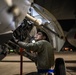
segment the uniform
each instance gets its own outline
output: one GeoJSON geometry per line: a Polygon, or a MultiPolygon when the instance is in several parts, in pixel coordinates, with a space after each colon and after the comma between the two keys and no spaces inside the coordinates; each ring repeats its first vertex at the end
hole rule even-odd
{"type": "Polygon", "coordinates": [[[39,40],[41,41],[38,41],[34,43],[26,43],[19,41],[18,44],[20,47],[24,48],[28,51],[31,50],[35,52],[37,52],[37,63],[36,67],[37,65],[38,75],[47,75],[45,74],[46,72],[45,73],[43,72],[41,73],[40,71],[44,70],[45,72],[45,70],[49,70],[53,65],[54,67],[54,52],[52,46],[48,41],[44,40],[39,40]]]}

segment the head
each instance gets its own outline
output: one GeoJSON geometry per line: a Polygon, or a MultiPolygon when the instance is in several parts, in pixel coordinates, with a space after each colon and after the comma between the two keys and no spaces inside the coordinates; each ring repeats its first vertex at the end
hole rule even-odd
{"type": "Polygon", "coordinates": [[[49,41],[47,36],[45,32],[39,30],[39,32],[38,30],[35,36],[34,36],[36,41],[42,40],[46,40],[49,41]]]}

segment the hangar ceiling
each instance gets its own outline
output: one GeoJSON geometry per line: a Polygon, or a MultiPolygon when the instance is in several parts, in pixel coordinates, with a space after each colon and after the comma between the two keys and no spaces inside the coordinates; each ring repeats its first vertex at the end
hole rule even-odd
{"type": "Polygon", "coordinates": [[[75,17],[76,7],[75,9],[76,5],[75,0],[34,0],[34,2],[42,6],[52,13],[58,20],[67,19],[75,19],[75,17]]]}

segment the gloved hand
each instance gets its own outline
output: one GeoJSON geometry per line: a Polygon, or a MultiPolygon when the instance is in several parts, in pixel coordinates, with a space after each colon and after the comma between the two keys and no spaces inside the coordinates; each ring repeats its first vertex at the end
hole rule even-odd
{"type": "Polygon", "coordinates": [[[19,40],[17,39],[15,39],[17,38],[13,36],[13,39],[15,43],[18,43],[19,40]]]}

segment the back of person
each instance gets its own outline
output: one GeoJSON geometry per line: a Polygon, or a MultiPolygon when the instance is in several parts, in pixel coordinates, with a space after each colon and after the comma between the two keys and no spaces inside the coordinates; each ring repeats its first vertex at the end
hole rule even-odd
{"type": "Polygon", "coordinates": [[[38,63],[37,68],[40,69],[50,69],[53,65],[54,67],[54,52],[52,46],[49,42],[45,40],[38,41],[38,42],[43,44],[41,46],[43,47],[40,47],[37,58],[37,65],[38,63]]]}

